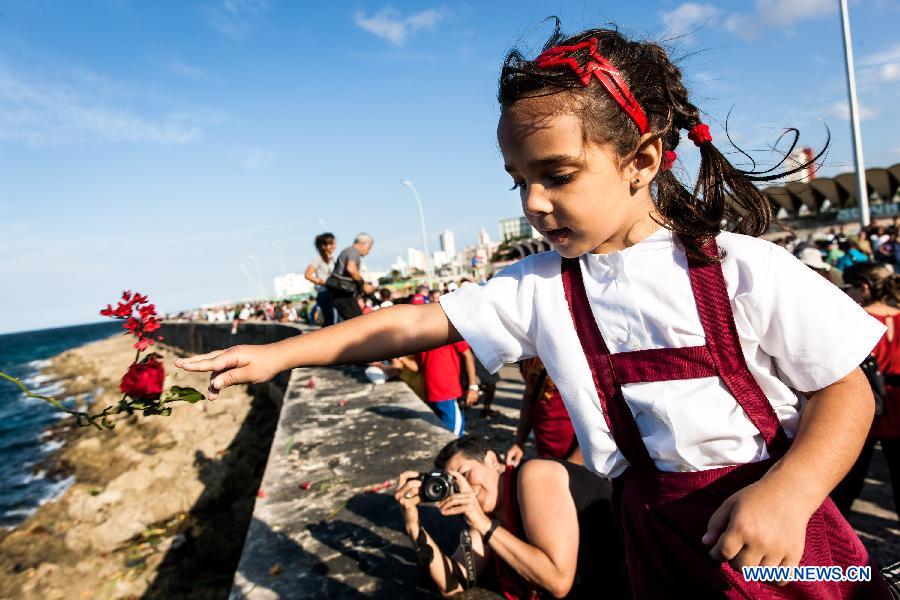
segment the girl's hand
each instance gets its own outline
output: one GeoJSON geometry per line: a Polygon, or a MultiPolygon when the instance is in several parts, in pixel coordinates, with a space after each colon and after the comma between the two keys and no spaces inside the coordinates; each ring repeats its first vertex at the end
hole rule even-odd
{"type": "Polygon", "coordinates": [[[449,496],[436,505],[444,516],[463,514],[469,527],[480,533],[487,530],[491,524],[491,519],[485,515],[468,481],[457,471],[448,470],[447,473],[453,477],[457,484],[460,491],[449,496]]]}
{"type": "Polygon", "coordinates": [[[184,370],[194,372],[211,371],[208,398],[213,401],[222,389],[233,385],[266,382],[285,369],[277,359],[278,352],[264,345],[244,345],[186,358],[176,359],[175,365],[184,370]]]}
{"type": "Polygon", "coordinates": [[[398,476],[397,490],[394,496],[404,511],[404,516],[407,526],[418,523],[419,517],[417,508],[420,501],[420,488],[422,483],[418,478],[419,473],[414,471],[405,471],[398,476]]]}
{"type": "Polygon", "coordinates": [[[470,407],[474,405],[478,402],[479,396],[478,391],[469,389],[466,393],[465,406],[470,407]]]}
{"type": "Polygon", "coordinates": [[[506,454],[505,461],[505,465],[515,467],[519,465],[523,457],[524,452],[521,446],[516,443],[514,443],[508,450],[506,454]]]}
{"type": "Polygon", "coordinates": [[[738,572],[743,566],[798,566],[803,554],[807,525],[812,513],[797,502],[793,501],[789,493],[781,487],[777,488],[762,480],[750,485],[729,497],[710,518],[706,534],[701,538],[704,544],[713,544],[710,555],[714,560],[727,561],[738,572]]]}

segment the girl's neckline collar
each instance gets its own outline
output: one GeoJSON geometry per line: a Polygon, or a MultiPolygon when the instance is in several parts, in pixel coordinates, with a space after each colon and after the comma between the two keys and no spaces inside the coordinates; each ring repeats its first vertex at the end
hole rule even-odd
{"type": "Polygon", "coordinates": [[[625,248],[607,253],[587,253],[586,256],[590,257],[599,262],[603,263],[612,260],[616,260],[616,257],[623,257],[638,252],[642,249],[647,249],[660,243],[668,243],[672,241],[673,237],[672,231],[660,225],[657,229],[636,243],[625,248]]]}

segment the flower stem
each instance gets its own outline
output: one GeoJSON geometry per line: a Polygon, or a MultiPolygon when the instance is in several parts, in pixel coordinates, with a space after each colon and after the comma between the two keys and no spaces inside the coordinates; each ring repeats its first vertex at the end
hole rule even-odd
{"type": "Polygon", "coordinates": [[[103,429],[93,421],[92,415],[84,412],[71,410],[65,407],[60,401],[55,398],[38,394],[31,392],[21,380],[5,373],[0,370],[0,378],[4,379],[13,383],[18,386],[25,396],[43,400],[53,405],[59,410],[76,417],[77,420],[85,419],[92,425],[99,429],[103,429]]]}

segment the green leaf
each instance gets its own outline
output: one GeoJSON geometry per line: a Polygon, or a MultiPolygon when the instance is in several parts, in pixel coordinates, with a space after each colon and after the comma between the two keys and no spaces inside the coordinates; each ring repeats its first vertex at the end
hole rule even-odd
{"type": "Polygon", "coordinates": [[[160,400],[163,403],[179,401],[187,402],[192,404],[206,399],[202,393],[193,388],[177,386],[172,386],[164,393],[160,400]]]}

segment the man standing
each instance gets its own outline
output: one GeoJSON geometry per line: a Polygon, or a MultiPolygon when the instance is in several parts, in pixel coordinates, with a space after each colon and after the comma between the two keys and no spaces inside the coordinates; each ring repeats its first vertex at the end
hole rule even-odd
{"type": "Polygon", "coordinates": [[[345,320],[362,315],[362,311],[357,298],[363,294],[370,294],[374,292],[374,288],[365,282],[361,274],[362,258],[370,252],[373,244],[373,238],[365,233],[361,233],[356,236],[353,244],[341,252],[336,261],[332,275],[328,280],[327,284],[334,300],[334,305],[341,318],[345,320]]]}

